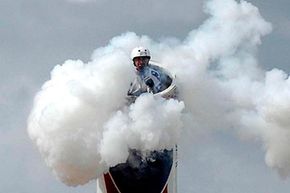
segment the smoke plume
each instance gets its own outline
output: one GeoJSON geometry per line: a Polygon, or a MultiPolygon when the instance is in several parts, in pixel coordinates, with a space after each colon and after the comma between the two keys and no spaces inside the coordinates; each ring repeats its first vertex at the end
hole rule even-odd
{"type": "Polygon", "coordinates": [[[271,25],[262,18],[257,8],[246,1],[237,2],[233,0],[209,0],[205,6],[205,12],[210,16],[198,29],[191,31],[183,41],[173,38],[169,38],[158,42],[151,39],[147,36],[139,36],[131,32],[113,38],[107,46],[94,50],[91,61],[86,64],[81,61],[68,60],[64,64],[56,66],[51,73],[51,79],[45,83],[35,98],[35,102],[28,121],[28,131],[29,135],[38,148],[46,163],[63,182],[69,185],[77,185],[86,183],[90,180],[96,178],[110,167],[125,161],[128,155],[128,148],[136,148],[144,151],[153,150],[159,150],[170,147],[187,137],[186,132],[198,133],[202,130],[234,129],[244,137],[259,139],[263,142],[265,153],[265,160],[268,165],[277,170],[284,178],[290,174],[290,152],[288,148],[290,144],[290,122],[288,116],[290,112],[290,83],[289,76],[283,71],[276,69],[265,71],[259,66],[256,56],[257,48],[261,43],[261,37],[271,32],[271,25]],[[127,106],[125,100],[128,87],[134,76],[134,70],[129,57],[130,52],[134,47],[140,45],[150,48],[153,58],[158,61],[167,69],[176,75],[179,92],[179,100],[168,100],[154,97],[150,94],[145,94],[138,98],[134,104],[127,106]]]}

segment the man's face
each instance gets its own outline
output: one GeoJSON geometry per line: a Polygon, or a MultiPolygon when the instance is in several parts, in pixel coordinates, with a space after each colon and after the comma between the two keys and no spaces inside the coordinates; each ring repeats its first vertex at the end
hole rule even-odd
{"type": "Polygon", "coordinates": [[[147,57],[135,57],[133,61],[136,68],[136,70],[140,71],[144,66],[148,65],[149,61],[149,58],[147,57]]]}

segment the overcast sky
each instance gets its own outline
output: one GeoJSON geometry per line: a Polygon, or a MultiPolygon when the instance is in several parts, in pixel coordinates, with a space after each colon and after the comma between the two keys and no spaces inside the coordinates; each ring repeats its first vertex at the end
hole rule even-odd
{"type": "MultiPolygon", "coordinates": [[[[183,40],[190,31],[200,26],[207,17],[203,12],[203,0],[183,0],[179,1],[159,0],[62,0],[0,0],[0,134],[0,192],[17,193],[82,192],[95,193],[95,183],[92,182],[84,186],[74,187],[68,187],[57,180],[41,158],[38,152],[28,137],[26,127],[26,121],[32,106],[34,96],[44,82],[49,79],[50,73],[54,66],[62,63],[68,59],[80,59],[86,62],[90,60],[91,55],[95,49],[107,45],[112,38],[128,31],[132,31],[139,35],[147,35],[153,39],[158,40],[170,36],[183,40]]],[[[196,156],[187,162],[193,163],[189,173],[180,163],[180,180],[182,185],[188,183],[190,187],[180,187],[180,190],[189,190],[193,193],[205,192],[210,193],[288,193],[290,189],[290,179],[282,180],[275,171],[265,166],[263,149],[258,142],[244,143],[236,139],[233,133],[218,133],[203,142],[198,141],[192,153],[196,156]]],[[[259,65],[266,69],[279,68],[290,74],[290,60],[290,2],[285,0],[248,0],[258,7],[262,16],[273,25],[272,33],[264,37],[258,52],[259,65]]]]}

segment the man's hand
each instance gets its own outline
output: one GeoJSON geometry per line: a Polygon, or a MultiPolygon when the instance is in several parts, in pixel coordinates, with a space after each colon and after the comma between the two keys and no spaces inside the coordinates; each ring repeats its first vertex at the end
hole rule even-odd
{"type": "Polygon", "coordinates": [[[126,100],[127,100],[126,104],[129,105],[130,105],[135,102],[135,101],[137,97],[133,95],[127,95],[126,100]]]}

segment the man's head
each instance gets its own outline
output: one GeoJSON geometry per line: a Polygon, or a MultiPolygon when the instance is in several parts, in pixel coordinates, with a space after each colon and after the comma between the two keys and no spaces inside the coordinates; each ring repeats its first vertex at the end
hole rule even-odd
{"type": "Polygon", "coordinates": [[[136,68],[136,70],[140,71],[144,66],[148,65],[150,58],[151,58],[149,49],[142,47],[137,47],[133,49],[131,53],[131,58],[133,61],[133,63],[136,68]]]}

